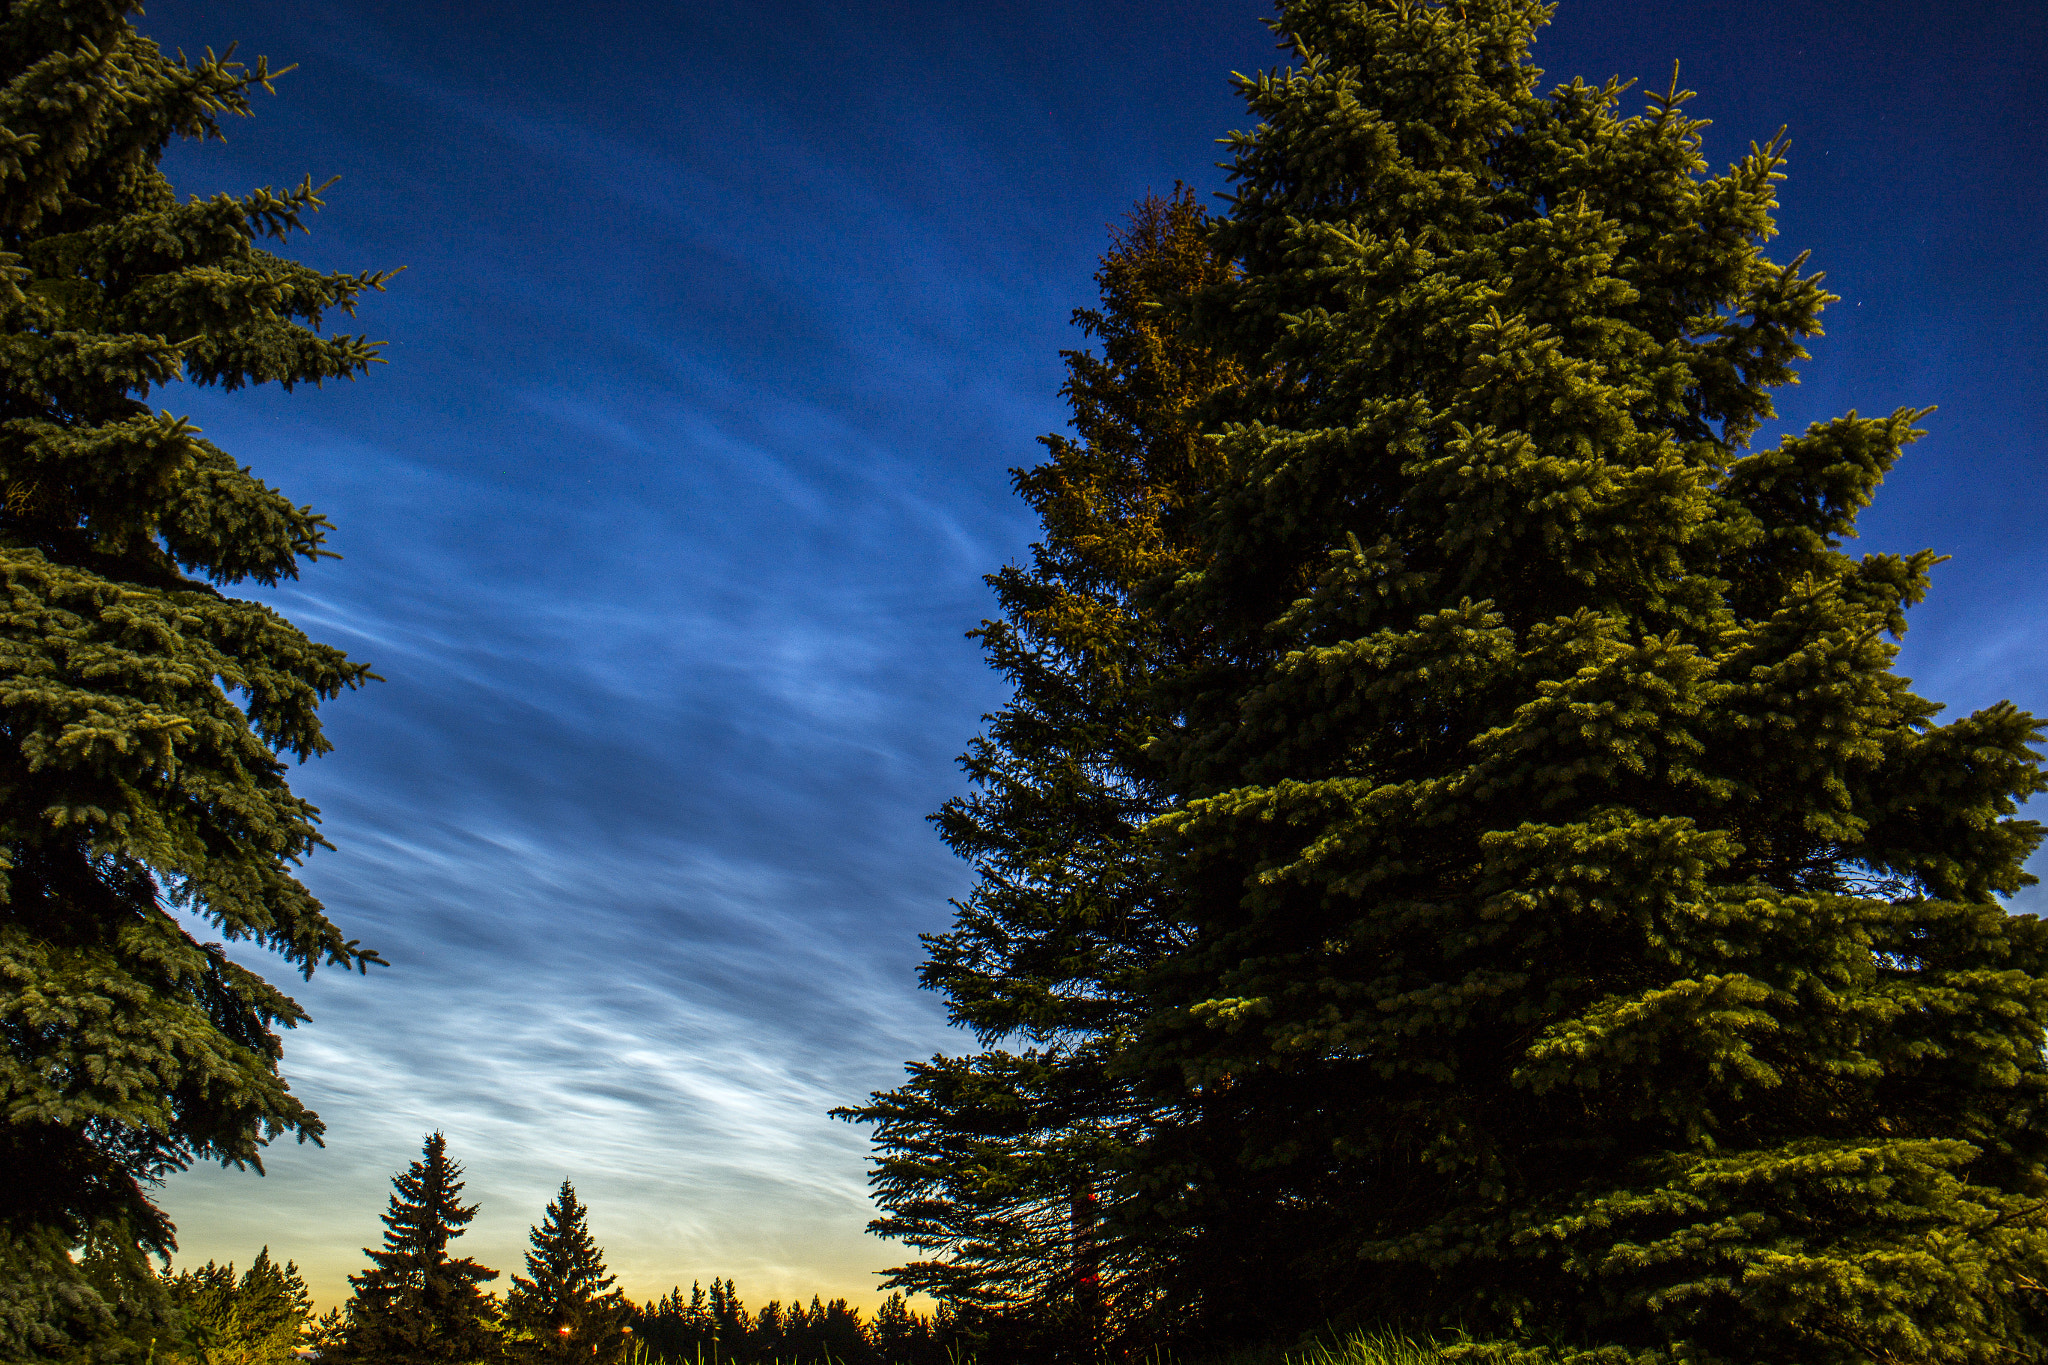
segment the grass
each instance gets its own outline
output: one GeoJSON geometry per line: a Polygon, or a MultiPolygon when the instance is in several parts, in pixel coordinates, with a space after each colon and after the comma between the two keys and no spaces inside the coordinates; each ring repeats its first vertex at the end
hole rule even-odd
{"type": "MultiPolygon", "coordinates": [[[[1440,1365],[1444,1358],[1438,1345],[1389,1331],[1354,1330],[1349,1334],[1319,1341],[1290,1350],[1267,1348],[1239,1351],[1222,1358],[1202,1360],[1201,1365],[1440,1365]]],[[[1183,1361],[1163,1355],[1142,1361],[1139,1365],[1189,1365],[1183,1361]]]]}
{"type": "MultiPolygon", "coordinates": [[[[1440,1365],[1444,1358],[1438,1345],[1392,1332],[1359,1330],[1332,1341],[1321,1341],[1293,1351],[1264,1350],[1239,1353],[1204,1365],[1440,1365]]],[[[622,1365],[715,1365],[712,1357],[701,1355],[694,1361],[686,1357],[680,1362],[669,1362],[646,1350],[644,1342],[635,1341],[622,1365]]],[[[1137,1365],[1186,1365],[1171,1354],[1156,1351],[1140,1360],[1137,1365]]],[[[974,1355],[955,1349],[949,1352],[950,1365],[978,1365],[974,1355]]]]}
{"type": "Polygon", "coordinates": [[[1436,1345],[1393,1333],[1360,1331],[1353,1333],[1334,1344],[1318,1343],[1304,1352],[1285,1356],[1285,1365],[1436,1365],[1443,1359],[1436,1345]]]}

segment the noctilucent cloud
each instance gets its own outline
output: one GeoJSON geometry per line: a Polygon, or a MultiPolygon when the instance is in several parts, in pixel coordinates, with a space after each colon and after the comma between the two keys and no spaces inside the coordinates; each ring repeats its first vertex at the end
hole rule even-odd
{"type": "MultiPolygon", "coordinates": [[[[558,1182],[573,1178],[623,1287],[639,1298],[729,1274],[750,1302],[817,1291],[866,1303],[901,1249],[866,1235],[865,1136],[825,1112],[895,1082],[905,1059],[968,1046],[914,981],[919,932],[941,929],[969,880],[923,819],[964,784],[952,761],[1004,693],[963,634],[992,608],[980,576],[1023,554],[1034,530],[1006,475],[1062,424],[1059,356],[1111,224],[1147,191],[1222,188],[1215,138],[1248,122],[1226,79],[1279,61],[1253,0],[1137,4],[597,0],[462,6],[379,0],[157,0],[142,25],[167,48],[224,47],[300,66],[219,144],[172,150],[173,181],[199,194],[341,175],[297,256],[328,268],[409,267],[345,329],[389,339],[389,367],[325,391],[161,394],[269,481],[332,517],[341,554],[273,596],[308,631],[372,662],[384,680],[327,708],[335,752],[294,772],[335,845],[303,870],[341,924],[395,964],[365,979],[324,972],[296,991],[314,1021],[287,1038],[286,1073],[328,1124],[327,1148],[273,1147],[267,1177],[203,1167],[166,1183],[184,1264],[271,1252],[300,1263],[322,1304],[338,1301],[379,1231],[390,1176],[440,1127],[483,1208],[461,1249],[510,1271],[558,1182]]],[[[2048,6],[1793,0],[1563,0],[1537,51],[1550,79],[1684,76],[1717,168],[1787,124],[1794,140],[1776,254],[1811,249],[1839,295],[1804,385],[1781,396],[1783,430],[1848,410],[1941,405],[1864,522],[1866,549],[1937,548],[1955,557],[1914,619],[1901,668],[1955,713],[2006,697],[2048,712],[2043,474],[2048,474],[2048,122],[2042,121],[2048,6]]]]}

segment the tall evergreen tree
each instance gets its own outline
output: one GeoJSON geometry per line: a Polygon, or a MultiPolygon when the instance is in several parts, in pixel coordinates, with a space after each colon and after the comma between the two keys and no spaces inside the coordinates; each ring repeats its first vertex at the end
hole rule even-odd
{"type": "MultiPolygon", "coordinates": [[[[311,185],[180,203],[158,165],[171,139],[212,140],[269,80],[264,63],[171,59],[132,29],[133,0],[12,0],[0,8],[0,746],[0,1170],[0,1223],[9,1239],[0,1297],[18,1304],[54,1293],[81,1331],[97,1294],[68,1253],[87,1244],[168,1251],[173,1231],[146,1194],[153,1181],[200,1158],[256,1166],[261,1145],[283,1132],[317,1141],[322,1127],[280,1078],[278,1030],[306,1017],[292,999],[182,928],[174,908],[210,921],[223,938],[255,940],[303,972],[377,960],[340,933],[289,869],[318,843],[314,809],[288,789],[284,761],[326,751],[316,707],[369,675],[268,608],[222,591],[245,581],[271,586],[322,554],[327,522],[263,483],[185,421],[148,406],[152,391],[175,380],[233,388],[354,377],[377,357],[364,339],[318,330],[385,277],[312,271],[257,246],[287,239],[321,203],[311,185]]],[[[0,1314],[0,1352],[33,1352],[56,1318],[0,1314]]]]}
{"type": "Polygon", "coordinates": [[[1234,192],[1213,244],[1239,267],[1194,314],[1247,378],[1212,411],[1220,481],[1201,509],[1190,567],[1155,600],[1201,653],[1152,683],[1149,756],[1164,765],[1173,809],[1154,823],[1160,896],[1188,938],[1147,975],[1145,1028],[1118,1065],[1179,1105],[1147,1139],[1122,1220],[1178,1243],[1212,1323],[1268,1331],[1358,1312],[1555,1338],[1557,1358],[1590,1362],[1976,1362],[2041,1356],[2048,934],[2002,909],[2040,835],[2016,804],[2042,788],[2035,719],[2004,703],[1943,724],[1891,666],[1936,555],[1848,555],[1840,548],[1925,412],[1843,417],[1753,448],[1829,299],[1816,272],[1765,256],[1787,147],[1774,140],[1711,175],[1677,82],[1625,117],[1623,84],[1539,86],[1528,44],[1550,11],[1536,0],[1287,0],[1276,23],[1293,65],[1242,82],[1257,129],[1232,137],[1234,192]]]}
{"type": "Polygon", "coordinates": [[[985,1051],[912,1065],[908,1083],[842,1115],[875,1125],[877,1199],[887,1213],[873,1228],[935,1255],[892,1271],[891,1283],[984,1311],[1064,1315],[1086,1332],[1103,1302],[1126,1313],[1147,1302],[1147,1249],[1095,1236],[1091,1214],[1152,1107],[1107,1070],[1137,1021],[1130,986],[1158,958],[1173,931],[1152,894],[1138,830],[1166,804],[1135,704],[1154,673],[1184,650],[1133,597],[1141,585],[1188,568],[1189,508],[1215,478],[1213,448],[1199,439],[1191,416],[1237,372],[1204,348],[1187,344],[1167,308],[1222,280],[1225,269],[1209,245],[1206,216],[1187,190],[1140,202],[1100,263],[1101,307],[1074,314],[1100,352],[1066,352],[1074,435],[1046,437],[1047,460],[1013,477],[1046,528],[1029,562],[990,576],[1003,614],[975,632],[1015,693],[962,761],[977,789],[936,816],[943,838],[977,867],[978,881],[950,932],[930,938],[923,984],[946,995],[953,1020],[975,1031],[985,1051]]]}
{"type": "Polygon", "coordinates": [[[613,1360],[624,1348],[633,1307],[614,1286],[616,1278],[606,1273],[602,1250],[595,1244],[587,1224],[587,1209],[577,1199],[572,1183],[565,1179],[556,1198],[548,1206],[542,1224],[529,1230],[532,1248],[526,1255],[527,1276],[513,1275],[505,1304],[506,1323],[529,1334],[521,1353],[535,1360],[613,1360]]]}
{"type": "Polygon", "coordinates": [[[445,1137],[438,1131],[425,1137],[422,1157],[393,1179],[382,1249],[365,1249],[373,1264],[371,1270],[349,1277],[353,1292],[332,1357],[341,1361],[380,1365],[463,1365],[502,1358],[502,1339],[496,1323],[496,1305],[477,1287],[500,1273],[467,1258],[451,1258],[448,1247],[474,1217],[478,1206],[461,1204],[462,1167],[447,1157],[445,1137]]]}

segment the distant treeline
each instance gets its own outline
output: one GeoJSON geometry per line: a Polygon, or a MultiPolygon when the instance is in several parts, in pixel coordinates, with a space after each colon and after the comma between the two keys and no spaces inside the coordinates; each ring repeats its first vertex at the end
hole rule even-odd
{"type": "MultiPolygon", "coordinates": [[[[478,1209],[461,1201],[462,1171],[439,1132],[427,1136],[420,1158],[393,1179],[382,1248],[366,1248],[370,1268],[351,1277],[349,1301],[312,1323],[300,1294],[303,1343],[329,1365],[719,1365],[946,1365],[971,1353],[965,1325],[952,1313],[917,1314],[898,1292],[867,1321],[845,1298],[773,1301],[750,1313],[731,1279],[718,1277],[637,1305],[620,1292],[588,1227],[588,1212],[567,1180],[532,1231],[523,1274],[512,1274],[502,1295],[484,1289],[501,1272],[450,1252],[478,1209]]],[[[216,1332],[218,1350],[189,1352],[202,1365],[284,1365],[275,1335],[256,1353],[216,1332]]],[[[232,1267],[215,1277],[234,1288],[232,1267]]]]}
{"type": "MultiPolygon", "coordinates": [[[[843,1298],[772,1301],[750,1314],[731,1279],[713,1279],[708,1291],[699,1283],[629,1308],[612,1342],[594,1354],[634,1365],[713,1365],[953,1365],[971,1354],[969,1336],[959,1318],[942,1308],[935,1316],[914,1312],[900,1293],[893,1294],[869,1320],[843,1298]]],[[[340,1343],[325,1339],[346,1321],[343,1309],[316,1321],[306,1286],[296,1265],[273,1263],[266,1247],[245,1272],[215,1263],[159,1278],[171,1308],[136,1345],[150,1358],[179,1365],[288,1365],[309,1343],[324,1356],[340,1343]]],[[[496,1316],[505,1357],[543,1352],[570,1355],[575,1344],[557,1329],[551,1342],[505,1332],[502,1311],[496,1316]]]]}
{"type": "MultiPolygon", "coordinates": [[[[114,1350],[90,1365],[289,1365],[307,1353],[326,1365],[966,1365],[982,1354],[1017,1362],[1073,1357],[1079,1339],[1072,1323],[1045,1312],[1005,1313],[941,1302],[933,1313],[916,1312],[898,1291],[867,1318],[844,1298],[773,1300],[750,1312],[732,1278],[719,1276],[638,1304],[617,1288],[572,1183],[565,1180],[531,1234],[522,1274],[512,1274],[501,1293],[485,1289],[501,1272],[452,1251],[479,1209],[462,1201],[463,1173],[439,1132],[427,1136],[420,1157],[393,1178],[381,1247],[365,1248],[368,1268],[349,1277],[350,1298],[318,1318],[297,1265],[274,1263],[266,1247],[245,1272],[218,1264],[141,1279],[114,1350]]],[[[100,1274],[96,1253],[81,1266],[88,1275],[100,1274]]]]}
{"type": "Polygon", "coordinates": [[[809,1303],[770,1301],[753,1314],[744,1305],[731,1279],[713,1279],[708,1290],[694,1282],[687,1296],[680,1288],[635,1309],[631,1325],[641,1353],[677,1364],[694,1361],[781,1362],[790,1365],[831,1362],[835,1365],[937,1365],[960,1353],[960,1324],[943,1308],[936,1316],[913,1312],[900,1293],[891,1295],[868,1321],[842,1297],[826,1302],[814,1294],[809,1303]]]}

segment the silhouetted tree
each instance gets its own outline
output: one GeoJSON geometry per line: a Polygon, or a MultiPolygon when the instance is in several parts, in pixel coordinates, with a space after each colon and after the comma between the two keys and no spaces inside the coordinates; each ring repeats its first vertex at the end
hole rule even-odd
{"type": "Polygon", "coordinates": [[[709,1293],[696,1283],[687,1299],[678,1289],[633,1311],[633,1336],[651,1355],[681,1365],[698,1359],[731,1361],[744,1365],[943,1365],[962,1356],[965,1338],[949,1331],[954,1319],[943,1311],[936,1319],[913,1312],[899,1293],[886,1302],[872,1325],[843,1298],[827,1302],[814,1293],[807,1307],[801,1300],[772,1300],[750,1315],[731,1279],[713,1277],[709,1293]]]}
{"type": "Polygon", "coordinates": [[[531,1249],[525,1257],[527,1276],[513,1275],[503,1312],[508,1325],[525,1332],[530,1339],[520,1344],[519,1354],[539,1361],[613,1359],[623,1350],[633,1310],[605,1268],[602,1250],[596,1246],[587,1226],[587,1210],[577,1199],[572,1183],[565,1179],[555,1200],[549,1204],[542,1224],[530,1230],[531,1249]]]}
{"type": "Polygon", "coordinates": [[[744,1355],[746,1342],[752,1327],[752,1319],[740,1298],[731,1279],[719,1280],[715,1276],[710,1287],[708,1308],[715,1339],[723,1354],[729,1356],[744,1355]]]}
{"type": "Polygon", "coordinates": [[[809,1315],[818,1345],[814,1359],[844,1362],[848,1365],[873,1365],[875,1354],[866,1325],[862,1323],[859,1313],[843,1298],[832,1300],[820,1309],[815,1295],[809,1315]]]}
{"type": "Polygon", "coordinates": [[[475,1216],[477,1206],[460,1203],[462,1167],[448,1158],[444,1136],[437,1131],[424,1140],[423,1155],[393,1180],[382,1249],[365,1249],[374,1267],[349,1279],[354,1291],[334,1357],[343,1361],[397,1365],[466,1365],[502,1357],[502,1338],[495,1320],[496,1305],[477,1287],[500,1273],[470,1260],[449,1257],[449,1245],[475,1216]]]}
{"type": "Polygon", "coordinates": [[[869,1326],[869,1336],[878,1358],[888,1365],[921,1365],[931,1354],[932,1338],[931,1325],[928,1319],[911,1311],[901,1291],[891,1294],[877,1310],[869,1326]]]}
{"type": "Polygon", "coordinates": [[[780,1301],[772,1300],[756,1313],[746,1346],[746,1354],[752,1360],[777,1361],[787,1357],[796,1358],[807,1323],[800,1304],[793,1303],[789,1317],[794,1321],[786,1321],[780,1301]]]}

